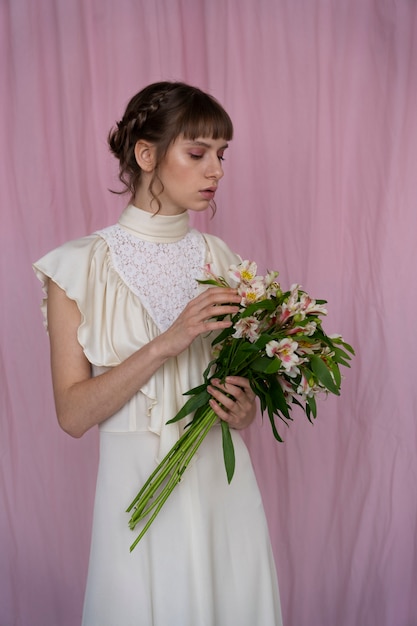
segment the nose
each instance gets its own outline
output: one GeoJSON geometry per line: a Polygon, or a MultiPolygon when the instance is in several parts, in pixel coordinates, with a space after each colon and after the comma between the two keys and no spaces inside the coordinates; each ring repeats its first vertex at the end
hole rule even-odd
{"type": "Polygon", "coordinates": [[[212,180],[218,181],[224,176],[224,172],[221,161],[216,153],[212,157],[207,168],[206,174],[207,178],[214,179],[212,180]]]}

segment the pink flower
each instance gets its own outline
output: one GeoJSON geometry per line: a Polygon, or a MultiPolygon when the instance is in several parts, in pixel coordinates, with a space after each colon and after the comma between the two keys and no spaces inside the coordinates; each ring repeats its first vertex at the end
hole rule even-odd
{"type": "Polygon", "coordinates": [[[228,287],[229,285],[228,284],[222,276],[218,276],[215,272],[215,270],[213,264],[209,263],[208,263],[203,266],[203,270],[205,277],[204,281],[205,280],[209,280],[213,281],[219,286],[228,287]]]}
{"type": "Polygon", "coordinates": [[[297,389],[297,394],[301,395],[305,398],[314,396],[314,391],[312,387],[310,385],[308,380],[304,374],[302,374],[301,379],[301,380],[297,389]]]}
{"type": "Polygon", "coordinates": [[[290,289],[290,294],[286,302],[282,303],[281,312],[279,319],[279,323],[283,324],[291,317],[299,313],[299,305],[298,294],[299,284],[293,284],[290,289]]]}
{"type": "Polygon", "coordinates": [[[312,380],[308,380],[303,373],[300,382],[297,389],[297,394],[301,396],[305,399],[309,397],[313,397],[319,393],[327,392],[325,388],[319,384],[316,383],[312,380]]]}
{"type": "Polygon", "coordinates": [[[287,334],[290,335],[301,333],[306,336],[310,336],[313,335],[316,330],[317,326],[317,322],[311,321],[302,326],[296,326],[287,330],[287,334]]]}
{"type": "Polygon", "coordinates": [[[213,279],[217,279],[218,278],[216,274],[214,273],[214,269],[213,264],[209,263],[208,263],[204,265],[203,270],[203,271],[207,278],[213,279]]]}
{"type": "Polygon", "coordinates": [[[299,306],[299,310],[306,315],[309,314],[316,314],[327,315],[327,308],[323,305],[317,304],[315,300],[311,298],[308,294],[304,293],[300,296],[299,306]]]}
{"type": "Polygon", "coordinates": [[[278,379],[284,393],[284,395],[289,396],[294,396],[296,392],[292,385],[288,382],[284,376],[278,376],[278,379]]]}
{"type": "Polygon", "coordinates": [[[280,341],[273,340],[267,343],[265,347],[266,352],[269,357],[274,357],[279,358],[286,373],[290,376],[295,376],[298,371],[297,365],[300,361],[299,356],[295,353],[298,347],[298,343],[288,338],[285,338],[280,341]]]}
{"type": "Polygon", "coordinates": [[[247,338],[252,344],[259,338],[259,322],[254,316],[249,316],[244,318],[239,319],[234,326],[235,332],[232,336],[235,338],[247,338]]]}

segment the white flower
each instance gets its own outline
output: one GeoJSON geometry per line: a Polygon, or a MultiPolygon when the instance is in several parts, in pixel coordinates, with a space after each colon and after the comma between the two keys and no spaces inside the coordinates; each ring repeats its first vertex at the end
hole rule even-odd
{"type": "Polygon", "coordinates": [[[255,302],[259,302],[261,300],[265,298],[265,286],[263,280],[258,278],[254,278],[250,283],[243,282],[239,285],[238,289],[238,293],[241,297],[241,306],[247,306],[255,302]]]}
{"type": "Polygon", "coordinates": [[[291,317],[292,317],[299,313],[300,307],[298,297],[298,291],[301,286],[297,284],[293,284],[290,289],[290,294],[286,301],[282,304],[280,317],[279,318],[280,323],[283,324],[291,317]]]}
{"type": "Polygon", "coordinates": [[[259,338],[259,322],[254,316],[249,316],[244,318],[239,319],[234,326],[235,332],[232,336],[235,338],[240,338],[244,337],[253,343],[259,338]]]}
{"type": "Polygon", "coordinates": [[[282,292],[281,287],[279,283],[276,279],[278,275],[278,271],[268,271],[265,277],[264,281],[266,293],[267,298],[273,298],[279,296],[282,292]]]}
{"type": "Polygon", "coordinates": [[[305,335],[310,336],[312,336],[315,332],[317,328],[317,323],[313,321],[309,321],[303,328],[305,335]]]}
{"type": "Polygon", "coordinates": [[[314,394],[314,388],[310,385],[308,380],[304,374],[302,374],[300,383],[297,389],[297,394],[301,395],[303,398],[312,397],[314,394]]]}
{"type": "Polygon", "coordinates": [[[213,265],[214,264],[208,263],[204,265],[203,269],[204,275],[205,273],[206,278],[211,279],[217,280],[218,278],[217,274],[215,273],[215,269],[213,265]]]}
{"type": "Polygon", "coordinates": [[[229,267],[228,274],[233,280],[238,282],[249,283],[256,278],[257,268],[257,264],[252,261],[245,260],[238,265],[232,265],[229,267]]]}
{"type": "Polygon", "coordinates": [[[298,343],[288,338],[285,338],[280,341],[273,340],[267,343],[265,347],[266,352],[269,357],[275,357],[279,358],[286,373],[291,377],[293,377],[299,373],[297,366],[300,361],[299,357],[295,352],[298,347],[298,343]]]}
{"type": "Polygon", "coordinates": [[[284,395],[289,396],[294,396],[296,392],[292,385],[286,380],[284,376],[278,376],[278,379],[284,393],[284,395]]]}
{"type": "Polygon", "coordinates": [[[316,314],[327,315],[327,308],[323,305],[317,304],[315,300],[311,298],[305,293],[303,293],[300,298],[300,303],[299,301],[300,308],[300,312],[303,312],[305,315],[310,314],[316,314]]]}

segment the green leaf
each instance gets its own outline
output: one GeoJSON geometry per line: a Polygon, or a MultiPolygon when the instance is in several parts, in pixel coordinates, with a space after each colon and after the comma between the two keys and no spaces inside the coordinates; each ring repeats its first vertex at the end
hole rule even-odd
{"type": "Polygon", "coordinates": [[[250,365],[251,369],[257,372],[264,373],[266,369],[270,364],[271,362],[271,358],[266,356],[262,356],[257,359],[250,365]]]}
{"type": "Polygon", "coordinates": [[[334,344],[341,345],[349,352],[353,355],[355,355],[355,352],[352,346],[346,342],[342,339],[338,338],[334,338],[331,340],[333,343],[334,344]]]}
{"type": "Polygon", "coordinates": [[[275,357],[272,359],[270,359],[270,363],[269,364],[265,369],[265,374],[272,374],[278,372],[281,367],[282,361],[275,357]]]}
{"type": "Polygon", "coordinates": [[[343,358],[337,357],[336,354],[333,358],[336,363],[345,367],[350,368],[351,366],[349,362],[344,360],[343,358]]]}
{"type": "Polygon", "coordinates": [[[214,338],[211,344],[213,346],[223,341],[228,337],[234,333],[234,329],[232,325],[231,327],[226,328],[214,338]]]}
{"type": "Polygon", "coordinates": [[[199,284],[206,285],[211,285],[219,287],[225,287],[226,285],[219,281],[217,281],[213,279],[197,279],[197,281],[199,284]]]}
{"type": "Polygon", "coordinates": [[[201,280],[203,279],[199,279],[196,281],[200,284],[210,285],[221,286],[218,282],[213,279],[209,279],[201,280]]]}
{"type": "Polygon", "coordinates": [[[288,419],[290,419],[290,412],[283,390],[277,378],[273,378],[270,383],[269,394],[274,406],[274,413],[278,410],[288,419]]]}
{"type": "Polygon", "coordinates": [[[336,361],[350,368],[350,364],[346,361],[350,361],[351,359],[350,355],[345,351],[338,347],[334,345],[331,348],[334,353],[334,357],[336,361]]]}
{"type": "Polygon", "coordinates": [[[259,347],[256,343],[252,343],[247,340],[243,340],[239,347],[239,351],[243,351],[249,354],[255,352],[259,352],[259,347]]]}
{"type": "Polygon", "coordinates": [[[293,395],[292,399],[292,403],[302,408],[304,412],[305,408],[304,405],[295,397],[293,395]]]}
{"type": "Polygon", "coordinates": [[[261,301],[253,303],[247,306],[241,314],[240,318],[244,318],[252,315],[259,310],[274,310],[277,306],[275,302],[271,299],[266,299],[261,301]]]}
{"type": "Polygon", "coordinates": [[[205,389],[204,391],[190,398],[184,405],[176,415],[176,416],[165,423],[169,424],[176,422],[185,417],[189,414],[208,403],[211,396],[205,389]]]}
{"type": "Polygon", "coordinates": [[[183,394],[185,396],[196,395],[200,393],[206,389],[206,384],[203,384],[201,385],[189,390],[183,394]]]}
{"type": "Polygon", "coordinates": [[[228,423],[221,419],[222,436],[222,440],[224,460],[227,478],[229,485],[233,477],[235,468],[235,458],[234,447],[228,423]]]}
{"type": "Polygon", "coordinates": [[[335,363],[332,359],[330,366],[330,368],[336,385],[340,390],[341,382],[341,377],[340,370],[337,363],[335,363]]]}
{"type": "Polygon", "coordinates": [[[252,388],[254,392],[260,400],[262,414],[266,409],[266,401],[265,399],[268,393],[268,388],[264,380],[255,376],[250,378],[252,388]]]}
{"type": "Polygon", "coordinates": [[[229,372],[231,376],[234,373],[239,371],[242,365],[250,356],[253,351],[252,346],[249,342],[242,340],[244,341],[238,342],[239,341],[234,342],[235,351],[232,357],[229,362],[229,372]]]}
{"type": "MultiPolygon", "coordinates": [[[[306,409],[309,408],[314,418],[316,418],[317,414],[317,408],[316,401],[314,396],[312,396],[307,398],[307,405],[306,409]]],[[[310,422],[311,421],[310,417],[310,413],[307,413],[307,410],[306,413],[308,418],[310,422]]]]}
{"type": "Polygon", "coordinates": [[[313,372],[317,378],[328,390],[336,395],[340,395],[339,389],[335,383],[328,368],[322,359],[318,355],[312,355],[310,360],[311,367],[313,372]]]}
{"type": "Polygon", "coordinates": [[[267,343],[269,343],[273,337],[268,334],[264,333],[257,340],[253,345],[255,347],[259,350],[263,350],[265,347],[267,343]]]}
{"type": "Polygon", "coordinates": [[[268,415],[273,433],[274,436],[277,441],[282,442],[283,442],[283,440],[280,436],[276,427],[274,416],[273,408],[268,398],[267,397],[268,405],[268,415]]]}

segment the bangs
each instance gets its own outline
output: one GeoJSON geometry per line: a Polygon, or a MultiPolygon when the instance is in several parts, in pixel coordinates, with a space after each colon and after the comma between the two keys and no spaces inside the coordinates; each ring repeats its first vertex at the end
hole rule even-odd
{"type": "Polygon", "coordinates": [[[233,125],[231,119],[227,113],[217,101],[206,94],[202,93],[200,94],[195,94],[189,99],[186,107],[183,111],[179,121],[179,134],[184,136],[187,139],[193,140],[199,137],[210,137],[213,139],[218,139],[222,138],[229,142],[233,136],[233,125]]]}

